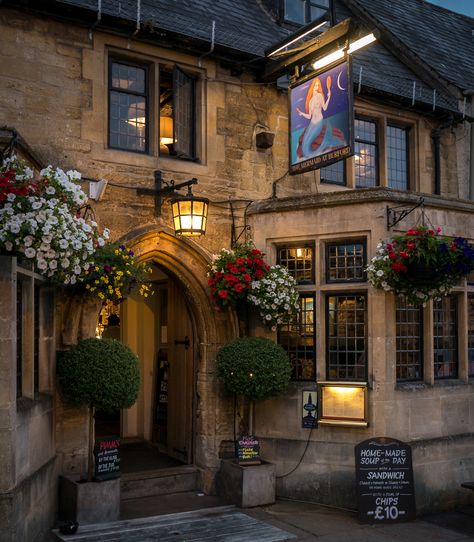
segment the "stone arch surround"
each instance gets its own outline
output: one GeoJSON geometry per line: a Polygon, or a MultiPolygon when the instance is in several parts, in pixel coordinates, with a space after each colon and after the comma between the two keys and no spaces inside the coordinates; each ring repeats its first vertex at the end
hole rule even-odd
{"type": "Polygon", "coordinates": [[[168,274],[182,286],[184,295],[189,303],[198,346],[198,354],[195,391],[196,395],[194,427],[194,462],[200,470],[202,489],[207,493],[213,493],[215,476],[219,466],[219,450],[222,440],[233,440],[233,417],[231,401],[225,397],[216,376],[215,361],[217,350],[224,344],[238,336],[238,321],[234,312],[225,313],[216,311],[210,300],[207,284],[207,267],[211,260],[209,253],[192,240],[176,237],[170,229],[162,226],[150,225],[131,231],[122,239],[135,253],[139,261],[154,261],[168,274]]]}

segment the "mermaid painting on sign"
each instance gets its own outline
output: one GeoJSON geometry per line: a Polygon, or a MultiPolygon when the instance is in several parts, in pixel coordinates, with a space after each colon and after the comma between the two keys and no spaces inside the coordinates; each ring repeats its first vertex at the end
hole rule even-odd
{"type": "Polygon", "coordinates": [[[290,173],[297,173],[321,167],[350,155],[351,151],[350,104],[350,91],[348,79],[348,63],[343,63],[321,74],[293,87],[290,93],[291,114],[290,143],[291,148],[290,161],[290,173]]]}

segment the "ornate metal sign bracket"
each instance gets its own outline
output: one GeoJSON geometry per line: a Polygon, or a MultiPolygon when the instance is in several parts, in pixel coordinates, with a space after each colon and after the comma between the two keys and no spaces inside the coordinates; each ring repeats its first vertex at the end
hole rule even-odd
{"type": "Polygon", "coordinates": [[[394,207],[386,206],[387,230],[389,230],[399,223],[402,220],[416,209],[419,207],[423,207],[424,203],[424,198],[421,197],[416,205],[410,208],[407,208],[406,205],[402,205],[394,207]]]}

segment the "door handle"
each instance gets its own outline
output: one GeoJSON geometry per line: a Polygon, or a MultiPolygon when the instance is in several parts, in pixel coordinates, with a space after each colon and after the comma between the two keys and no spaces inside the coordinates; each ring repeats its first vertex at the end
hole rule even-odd
{"type": "Polygon", "coordinates": [[[186,350],[189,349],[190,345],[190,340],[188,336],[186,335],[184,339],[185,340],[175,340],[174,343],[176,345],[184,345],[184,346],[186,350]]]}

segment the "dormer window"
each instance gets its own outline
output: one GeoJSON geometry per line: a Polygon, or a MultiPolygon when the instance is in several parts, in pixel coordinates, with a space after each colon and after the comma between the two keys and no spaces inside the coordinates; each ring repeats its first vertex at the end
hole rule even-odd
{"type": "Polygon", "coordinates": [[[326,14],[329,9],[331,0],[282,0],[283,6],[283,18],[285,21],[303,25],[311,22],[326,14]]]}

